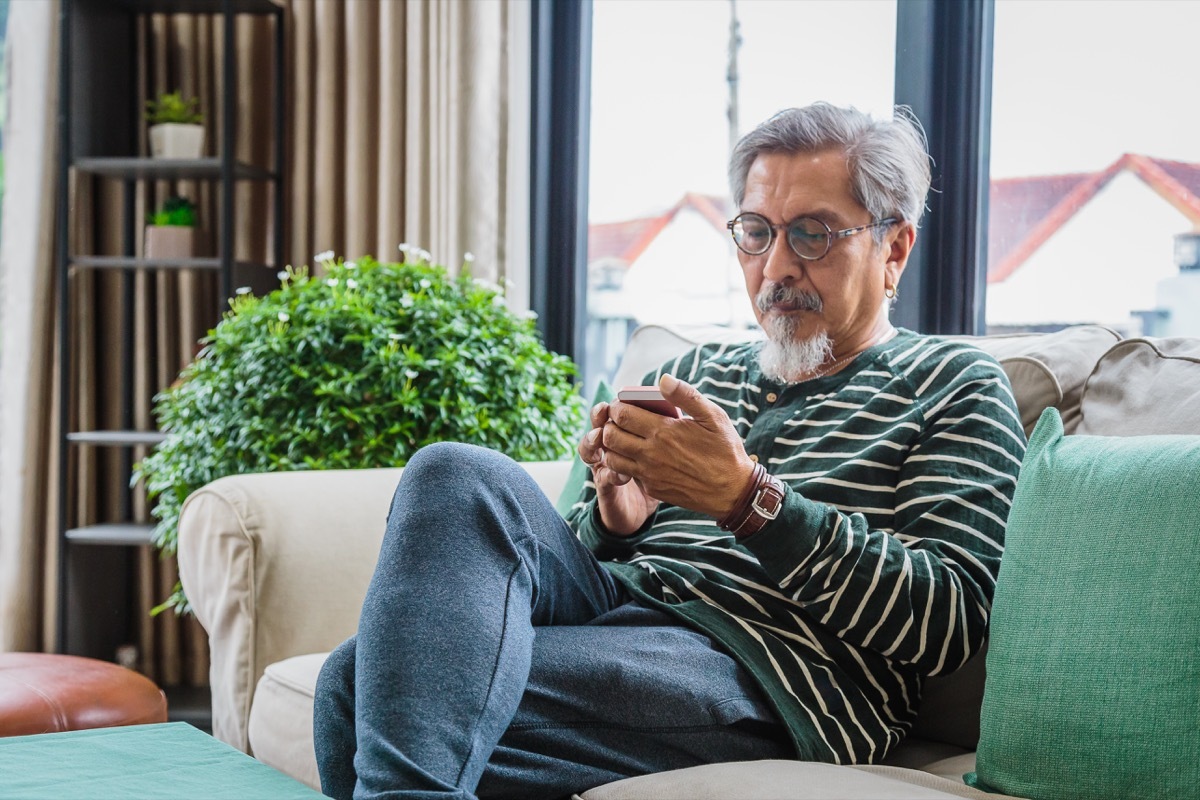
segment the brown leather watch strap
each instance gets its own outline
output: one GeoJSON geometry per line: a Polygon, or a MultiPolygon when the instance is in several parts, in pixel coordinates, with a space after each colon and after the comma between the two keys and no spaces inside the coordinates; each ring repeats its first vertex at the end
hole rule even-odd
{"type": "Polygon", "coordinates": [[[729,515],[718,522],[719,526],[724,530],[733,532],[736,538],[745,538],[757,532],[768,522],[776,518],[782,507],[784,496],[784,484],[777,478],[769,474],[761,464],[757,463],[745,490],[729,515]]]}

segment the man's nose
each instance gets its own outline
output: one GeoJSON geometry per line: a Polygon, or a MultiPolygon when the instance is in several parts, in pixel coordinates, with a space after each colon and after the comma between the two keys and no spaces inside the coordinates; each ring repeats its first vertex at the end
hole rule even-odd
{"type": "Polygon", "coordinates": [[[804,273],[804,268],[799,257],[794,253],[783,235],[776,235],[773,240],[770,247],[763,257],[765,261],[763,271],[764,278],[772,282],[781,283],[787,281],[800,279],[804,273]]]}

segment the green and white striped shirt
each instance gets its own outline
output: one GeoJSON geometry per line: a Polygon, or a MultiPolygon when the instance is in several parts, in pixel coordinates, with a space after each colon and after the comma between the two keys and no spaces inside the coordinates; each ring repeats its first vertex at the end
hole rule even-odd
{"type": "Polygon", "coordinates": [[[590,482],[567,518],[583,540],[640,601],[662,608],[715,638],[752,673],[788,727],[800,759],[841,763],[877,763],[904,737],[914,720],[924,676],[952,671],[971,657],[984,641],[1010,504],[1026,442],[1007,377],[994,358],[966,344],[901,331],[892,340],[869,349],[840,373],[789,386],[765,379],[757,365],[757,343],[702,346],[663,366],[647,383],[668,372],[689,382],[728,413],[749,452],[788,486],[780,517],[740,543],[704,515],[665,503],[633,537],[617,538],[604,531],[595,508],[595,487],[590,482]]]}

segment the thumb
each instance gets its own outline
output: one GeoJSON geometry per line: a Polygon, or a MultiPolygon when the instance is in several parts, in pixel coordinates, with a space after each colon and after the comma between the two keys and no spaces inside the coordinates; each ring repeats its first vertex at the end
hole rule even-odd
{"type": "Polygon", "coordinates": [[[659,388],[665,398],[697,421],[706,422],[712,420],[714,412],[714,406],[710,401],[703,397],[697,389],[691,385],[668,374],[664,374],[659,380],[659,388]]]}

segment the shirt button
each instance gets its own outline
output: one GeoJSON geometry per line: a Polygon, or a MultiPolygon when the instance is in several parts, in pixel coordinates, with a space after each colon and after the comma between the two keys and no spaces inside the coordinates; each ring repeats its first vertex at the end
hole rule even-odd
{"type": "Polygon", "coordinates": [[[774,403],[777,399],[777,394],[772,392],[766,395],[766,399],[768,403],[774,403]]]}
{"type": "Polygon", "coordinates": [[[756,463],[759,461],[759,457],[755,454],[751,454],[750,457],[751,460],[756,463]]]}

